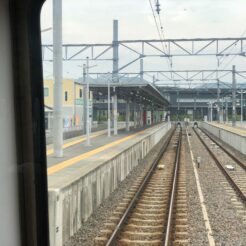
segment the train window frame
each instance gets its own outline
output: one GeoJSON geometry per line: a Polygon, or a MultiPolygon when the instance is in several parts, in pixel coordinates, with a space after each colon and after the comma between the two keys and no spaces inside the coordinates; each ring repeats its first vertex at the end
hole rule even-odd
{"type": "Polygon", "coordinates": [[[45,0],[30,0],[26,1],[18,0],[8,0],[9,4],[11,37],[12,41],[12,57],[14,94],[15,112],[15,127],[18,173],[18,183],[20,211],[21,245],[26,246],[38,246],[49,245],[48,193],[47,178],[46,148],[45,131],[44,98],[41,41],[40,18],[41,10],[45,0]]]}

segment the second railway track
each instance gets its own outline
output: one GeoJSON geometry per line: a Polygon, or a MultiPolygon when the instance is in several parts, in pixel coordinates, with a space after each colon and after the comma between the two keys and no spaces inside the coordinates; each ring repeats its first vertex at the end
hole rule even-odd
{"type": "Polygon", "coordinates": [[[227,150],[220,144],[209,134],[200,129],[196,130],[197,129],[193,129],[195,133],[198,137],[201,142],[214,160],[218,167],[226,178],[232,187],[236,192],[244,204],[245,206],[246,202],[246,165],[234,155],[227,150]],[[235,170],[228,170],[227,166],[229,165],[235,168],[233,169],[235,170]]]}
{"type": "Polygon", "coordinates": [[[186,198],[185,169],[185,165],[180,160],[182,141],[182,128],[176,128],[175,132],[169,139],[163,151],[147,173],[147,175],[136,182],[140,187],[134,188],[135,192],[130,192],[127,198],[125,209],[121,207],[114,213],[115,215],[106,225],[106,229],[101,231],[100,236],[96,238],[95,245],[105,245],[109,246],[114,245],[188,245],[188,239],[187,203],[186,198]]]}

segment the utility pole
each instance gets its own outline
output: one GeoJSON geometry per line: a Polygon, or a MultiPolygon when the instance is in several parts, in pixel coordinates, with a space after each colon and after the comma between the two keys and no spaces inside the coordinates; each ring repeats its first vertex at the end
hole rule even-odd
{"type": "Polygon", "coordinates": [[[108,137],[112,136],[111,135],[111,117],[110,102],[110,78],[108,78],[108,137]]]}
{"type": "Polygon", "coordinates": [[[118,76],[119,70],[119,51],[118,34],[118,20],[114,20],[113,23],[113,83],[118,83],[119,81],[119,74],[118,76]]]}
{"type": "Polygon", "coordinates": [[[117,118],[118,114],[117,101],[117,94],[116,89],[117,88],[113,87],[113,103],[112,101],[113,107],[112,106],[113,110],[114,128],[114,135],[117,135],[118,134],[118,130],[117,126],[118,122],[117,118]]]}
{"type": "Polygon", "coordinates": [[[226,111],[225,120],[227,124],[228,122],[228,99],[226,96],[225,100],[227,101],[225,101],[226,105],[225,107],[227,108],[225,109],[226,111]]]}
{"type": "Polygon", "coordinates": [[[89,106],[90,108],[89,97],[90,92],[89,89],[89,57],[86,57],[86,95],[87,107],[86,111],[87,109],[87,116],[86,133],[86,142],[87,146],[90,146],[90,113],[89,106]]]}
{"type": "Polygon", "coordinates": [[[179,91],[177,91],[177,96],[178,106],[177,119],[178,121],[179,119],[179,112],[180,108],[179,99],[179,91]]]}
{"type": "Polygon", "coordinates": [[[197,93],[194,99],[193,113],[193,121],[197,120],[196,119],[196,115],[197,103],[196,105],[197,101],[197,93]]]}
{"type": "Polygon", "coordinates": [[[140,61],[140,79],[142,83],[143,81],[143,58],[141,58],[140,61]]]}
{"type": "Polygon", "coordinates": [[[243,90],[242,87],[240,93],[241,91],[241,105],[240,103],[241,109],[241,126],[243,122],[243,90]]]}
{"type": "Polygon", "coordinates": [[[235,65],[233,65],[232,70],[232,126],[236,126],[236,79],[235,75],[236,75],[235,69],[235,65]]]}
{"type": "Polygon", "coordinates": [[[224,96],[221,100],[221,122],[225,122],[225,116],[224,103],[224,96]]]}
{"type": "Polygon", "coordinates": [[[74,88],[73,87],[74,91],[73,89],[74,99],[74,116],[73,127],[74,125],[76,129],[76,116],[77,112],[76,107],[77,102],[76,101],[76,85],[75,80],[73,84],[74,88]]]}
{"type": "MultiPolygon", "coordinates": [[[[142,57],[140,60],[140,79],[142,84],[143,82],[143,73],[144,75],[143,71],[144,67],[144,62],[142,57]]],[[[140,127],[144,126],[143,125],[143,108],[142,101],[140,101],[140,127]]],[[[130,109],[129,110],[130,112],[130,109]]]]}
{"type": "Polygon", "coordinates": [[[62,98],[63,92],[62,83],[63,67],[62,60],[63,62],[62,51],[62,0],[53,0],[53,62],[54,84],[54,110],[53,133],[53,137],[54,153],[55,157],[63,157],[63,151],[62,147],[63,143],[63,130],[62,107],[62,98]]]}
{"type": "Polygon", "coordinates": [[[83,134],[87,133],[86,132],[87,118],[87,93],[86,84],[85,86],[86,82],[86,64],[83,64],[83,134]]]}
{"type": "Polygon", "coordinates": [[[126,131],[130,131],[130,100],[131,99],[127,98],[126,103],[126,131]]]}
{"type": "Polygon", "coordinates": [[[220,124],[220,90],[219,83],[219,79],[217,79],[217,120],[220,124]]]}
{"type": "MultiPolygon", "coordinates": [[[[119,52],[118,33],[118,20],[114,20],[113,23],[113,71],[112,80],[114,84],[118,84],[119,82],[119,52]]],[[[114,85],[113,106],[113,110],[114,128],[114,135],[117,135],[118,133],[118,122],[117,118],[118,114],[117,109],[117,95],[116,90],[114,85]]]]}
{"type": "Polygon", "coordinates": [[[213,120],[213,102],[211,100],[210,105],[211,103],[211,108],[210,117],[212,123],[213,120]]]}

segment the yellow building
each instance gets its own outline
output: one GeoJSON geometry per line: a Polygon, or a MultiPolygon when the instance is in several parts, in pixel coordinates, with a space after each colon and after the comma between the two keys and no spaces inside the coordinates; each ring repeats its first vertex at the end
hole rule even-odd
{"type": "MultiPolygon", "coordinates": [[[[81,126],[83,121],[83,86],[80,84],[71,79],[64,79],[63,82],[63,122],[64,128],[69,128],[73,126],[81,126]]],[[[45,80],[44,81],[44,97],[46,117],[46,128],[50,128],[52,127],[52,123],[50,123],[52,118],[52,111],[54,103],[54,95],[53,97],[54,89],[54,81],[51,79],[47,79],[45,80]]]]}

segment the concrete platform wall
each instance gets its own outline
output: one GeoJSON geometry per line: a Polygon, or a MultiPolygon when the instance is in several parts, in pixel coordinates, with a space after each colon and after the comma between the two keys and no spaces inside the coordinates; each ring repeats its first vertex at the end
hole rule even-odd
{"type": "Polygon", "coordinates": [[[86,221],[93,212],[118,186],[122,182],[135,166],[137,166],[139,163],[160,140],[168,131],[171,127],[171,124],[167,123],[162,125],[157,129],[141,139],[136,143],[129,147],[119,154],[104,163],[94,170],[67,186],[61,189],[49,190],[50,228],[50,238],[51,246],[63,245],[74,233],[78,231],[81,226],[82,222],[86,221]]]}
{"type": "Polygon", "coordinates": [[[225,130],[209,124],[205,122],[202,122],[198,124],[209,132],[234,148],[244,154],[246,154],[246,137],[238,135],[237,133],[233,133],[229,131],[225,130]]]}

